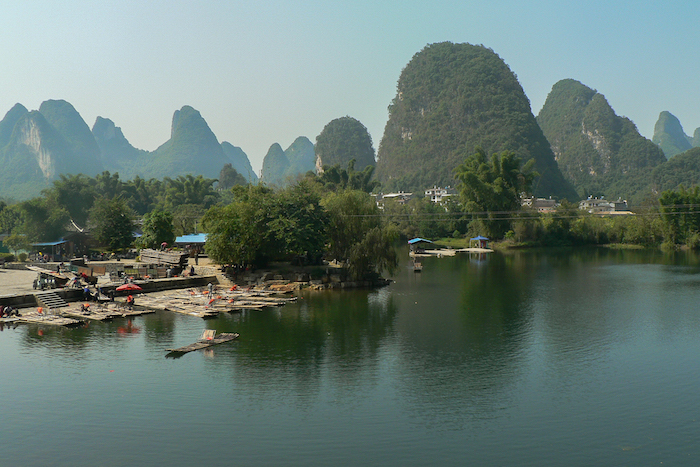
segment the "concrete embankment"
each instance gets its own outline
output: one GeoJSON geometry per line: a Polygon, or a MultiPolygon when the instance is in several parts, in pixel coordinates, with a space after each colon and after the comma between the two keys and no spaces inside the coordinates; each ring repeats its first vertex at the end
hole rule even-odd
{"type": "MultiPolygon", "coordinates": [[[[178,289],[194,287],[204,287],[211,283],[218,284],[218,280],[216,276],[212,275],[204,276],[180,277],[171,278],[157,279],[146,281],[136,281],[138,285],[143,289],[137,293],[147,293],[174,289],[178,289]]],[[[0,305],[18,307],[33,307],[38,305],[34,293],[18,293],[14,294],[0,296],[0,305]]],[[[83,296],[83,289],[72,288],[50,289],[67,302],[82,300],[83,296]]],[[[104,293],[108,293],[116,289],[121,284],[112,284],[108,285],[98,285],[104,293]]],[[[115,296],[128,295],[130,292],[115,292],[115,296]]]]}

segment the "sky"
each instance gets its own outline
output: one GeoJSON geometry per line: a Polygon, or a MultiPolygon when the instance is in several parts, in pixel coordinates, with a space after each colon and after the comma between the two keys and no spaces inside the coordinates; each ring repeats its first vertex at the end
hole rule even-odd
{"type": "Polygon", "coordinates": [[[651,139],[659,112],[666,110],[677,116],[689,136],[700,126],[700,27],[700,1],[583,1],[579,2],[503,0],[418,1],[414,0],[293,1],[73,0],[27,0],[0,3],[0,117],[17,102],[34,111],[47,99],[64,99],[72,104],[91,128],[97,116],[113,120],[133,146],[152,151],[169,139],[173,112],[188,104],[200,111],[218,139],[243,148],[258,174],[267,151],[274,142],[286,148],[300,135],[314,141],[329,121],[348,115],[364,123],[378,149],[401,71],[413,56],[429,44],[444,41],[485,45],[495,51],[517,75],[536,116],[555,82],[571,77],[603,94],[617,114],[632,119],[642,135],[651,139]]]}

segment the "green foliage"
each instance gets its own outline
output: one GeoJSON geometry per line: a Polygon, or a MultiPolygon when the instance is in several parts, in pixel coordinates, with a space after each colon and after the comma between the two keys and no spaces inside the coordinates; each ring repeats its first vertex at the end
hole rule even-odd
{"type": "Polygon", "coordinates": [[[348,165],[353,159],[358,170],[364,170],[366,166],[375,165],[375,153],[370,135],[365,126],[357,120],[348,116],[331,120],[316,138],[315,152],[323,166],[337,166],[342,167],[348,165]]]}
{"type": "Polygon", "coordinates": [[[213,185],[216,179],[207,179],[201,176],[185,175],[187,176],[179,176],[175,179],[165,178],[163,182],[165,189],[163,204],[166,209],[173,210],[178,206],[188,204],[197,204],[207,208],[215,204],[218,200],[219,196],[217,192],[213,189],[213,185]]]}
{"type": "Polygon", "coordinates": [[[675,156],[663,164],[655,168],[652,173],[652,186],[655,192],[662,192],[668,190],[678,190],[681,186],[690,187],[696,186],[700,181],[700,148],[694,148],[675,156]]]}
{"type": "Polygon", "coordinates": [[[16,229],[15,228],[19,226],[21,221],[21,213],[19,209],[19,205],[7,205],[3,202],[0,201],[0,233],[9,233],[16,229]]]}
{"type": "Polygon", "coordinates": [[[220,189],[226,190],[231,188],[236,185],[246,185],[248,182],[246,178],[240,174],[233,167],[231,163],[225,164],[219,174],[218,181],[218,185],[220,189]]]}
{"type": "Polygon", "coordinates": [[[158,210],[154,210],[144,216],[143,221],[143,233],[138,242],[141,248],[158,248],[165,241],[169,246],[175,242],[175,235],[173,229],[173,216],[170,212],[158,210]]]}
{"type": "Polygon", "coordinates": [[[220,264],[233,264],[262,266],[279,252],[279,246],[275,241],[275,235],[267,226],[270,221],[274,203],[274,193],[266,187],[250,185],[246,187],[234,187],[236,198],[234,202],[226,206],[215,206],[209,209],[202,219],[203,227],[208,233],[206,248],[210,257],[220,264]]]}
{"type": "Polygon", "coordinates": [[[358,191],[344,191],[335,193],[329,193],[321,202],[329,214],[328,234],[330,242],[329,249],[329,256],[338,260],[347,263],[353,278],[358,279],[365,278],[380,273],[384,270],[393,271],[397,264],[396,252],[392,247],[392,242],[397,238],[398,232],[392,227],[383,225],[380,213],[373,198],[366,193],[358,191]]]}
{"type": "Polygon", "coordinates": [[[66,209],[71,219],[81,226],[86,226],[89,212],[92,207],[97,194],[97,190],[95,179],[92,179],[82,174],[76,175],[60,175],[59,179],[54,181],[52,187],[44,191],[43,195],[54,203],[66,209]]]}
{"type": "Polygon", "coordinates": [[[531,112],[530,104],[514,74],[497,54],[482,46],[444,42],[427,46],[414,56],[402,72],[397,85],[397,94],[389,107],[389,117],[379,149],[377,168],[377,177],[388,190],[418,191],[434,185],[451,187],[455,181],[453,169],[462,162],[465,154],[470,154],[481,146],[488,154],[511,151],[522,160],[535,159],[536,170],[540,175],[534,187],[536,194],[571,199],[577,198],[575,191],[562,177],[549,145],[531,112]]]}
{"type": "Polygon", "coordinates": [[[325,245],[328,216],[325,210],[320,206],[320,198],[317,192],[311,188],[309,182],[303,181],[277,194],[274,207],[274,218],[268,223],[268,228],[273,231],[276,238],[276,243],[279,244],[285,257],[292,257],[301,258],[304,263],[317,264],[322,257],[325,245]]]}
{"type": "Polygon", "coordinates": [[[432,202],[427,198],[414,198],[404,204],[389,200],[384,201],[383,215],[398,231],[404,238],[411,238],[420,237],[430,239],[451,236],[455,238],[462,237],[467,230],[467,222],[463,217],[460,206],[453,200],[441,205],[432,202]]]}
{"type": "Polygon", "coordinates": [[[30,247],[30,243],[26,236],[20,234],[12,234],[3,240],[3,243],[10,249],[16,253],[20,250],[28,250],[30,247]]]}
{"type": "Polygon", "coordinates": [[[175,235],[178,236],[185,235],[197,232],[197,227],[206,211],[202,205],[196,204],[185,204],[176,207],[173,217],[173,226],[175,235]]]}
{"type": "Polygon", "coordinates": [[[354,166],[355,162],[353,158],[348,164],[347,169],[342,169],[337,165],[329,167],[324,165],[323,171],[320,175],[316,175],[312,172],[307,172],[307,179],[320,184],[326,191],[336,191],[350,189],[371,193],[380,186],[378,181],[372,179],[374,174],[375,166],[369,165],[359,172],[355,171],[354,166]]]}
{"type": "Polygon", "coordinates": [[[686,243],[694,234],[700,230],[700,187],[695,187],[691,190],[686,190],[682,185],[679,191],[672,191],[670,190],[663,192],[659,200],[664,229],[664,241],[673,244],[686,243]]]}
{"type": "Polygon", "coordinates": [[[494,155],[488,161],[485,153],[481,148],[477,148],[475,153],[465,159],[463,163],[454,169],[455,177],[459,182],[458,186],[463,206],[467,212],[480,213],[475,215],[481,222],[486,231],[482,232],[493,238],[501,238],[510,227],[508,219],[511,213],[520,209],[520,195],[530,193],[532,182],[537,175],[532,169],[535,160],[532,160],[522,168],[522,161],[513,152],[504,152],[500,155],[494,155]]]}
{"type": "Polygon", "coordinates": [[[123,250],[129,247],[133,241],[134,222],[133,221],[133,213],[128,204],[124,199],[119,197],[113,198],[100,197],[95,200],[93,207],[90,212],[90,223],[89,225],[91,233],[97,242],[108,250],[114,252],[123,250]]]}
{"type": "Polygon", "coordinates": [[[65,226],[69,219],[69,212],[64,208],[55,204],[52,200],[43,198],[35,198],[19,204],[20,218],[20,224],[12,231],[18,233],[23,233],[30,243],[54,241],[58,239],[63,235],[65,226]]]}

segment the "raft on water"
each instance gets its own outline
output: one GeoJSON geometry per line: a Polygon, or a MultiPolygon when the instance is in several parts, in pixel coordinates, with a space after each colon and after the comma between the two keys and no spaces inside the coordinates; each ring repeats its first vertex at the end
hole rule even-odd
{"type": "Polygon", "coordinates": [[[201,338],[196,342],[180,348],[172,349],[165,349],[171,353],[182,354],[210,347],[216,345],[231,341],[239,337],[239,333],[221,333],[215,336],[216,330],[205,330],[203,333],[201,338]]]}
{"type": "Polygon", "coordinates": [[[80,324],[82,321],[53,314],[47,314],[42,310],[41,312],[35,311],[24,312],[18,317],[20,322],[39,324],[44,324],[62,326],[71,326],[80,324]]]}

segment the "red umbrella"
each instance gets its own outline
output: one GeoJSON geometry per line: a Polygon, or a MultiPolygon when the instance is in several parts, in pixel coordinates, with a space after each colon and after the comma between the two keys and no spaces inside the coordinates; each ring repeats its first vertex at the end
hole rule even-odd
{"type": "Polygon", "coordinates": [[[135,290],[141,290],[143,289],[139,286],[135,284],[131,283],[127,283],[120,286],[116,288],[116,291],[123,291],[130,290],[128,291],[135,290]]]}

